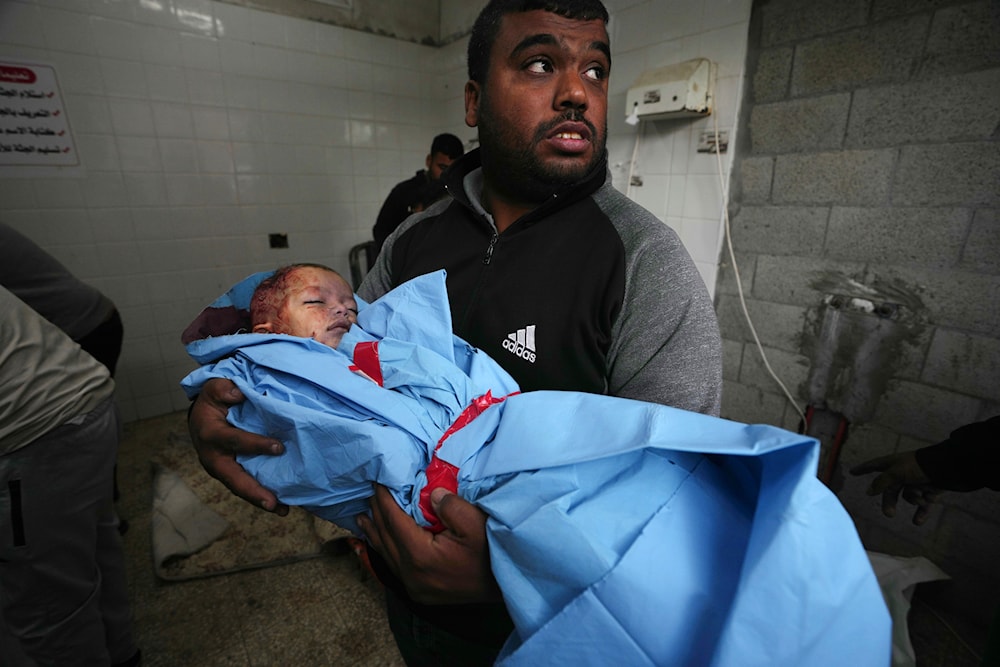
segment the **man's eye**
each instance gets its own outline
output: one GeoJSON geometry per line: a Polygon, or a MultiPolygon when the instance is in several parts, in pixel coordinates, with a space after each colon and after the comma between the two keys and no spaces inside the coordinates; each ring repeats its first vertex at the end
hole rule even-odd
{"type": "Polygon", "coordinates": [[[552,71],[552,66],[547,60],[539,59],[529,62],[525,67],[525,69],[530,72],[537,73],[544,73],[552,71]]]}
{"type": "Polygon", "coordinates": [[[320,304],[324,303],[320,300],[308,300],[303,303],[307,305],[314,304],[320,304]]]}
{"type": "Polygon", "coordinates": [[[595,65],[591,67],[585,71],[585,76],[592,79],[596,81],[600,81],[605,79],[607,75],[606,71],[604,67],[595,65]]]}

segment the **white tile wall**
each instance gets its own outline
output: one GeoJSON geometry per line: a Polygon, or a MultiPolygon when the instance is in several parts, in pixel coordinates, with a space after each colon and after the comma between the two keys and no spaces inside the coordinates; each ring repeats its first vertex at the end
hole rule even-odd
{"type": "MultiPolygon", "coordinates": [[[[119,305],[125,321],[126,342],[119,368],[119,400],[126,420],[186,407],[176,382],[190,367],[177,336],[198,310],[238,278],[284,262],[308,259],[327,263],[346,273],[349,246],[368,238],[378,207],[391,186],[421,166],[429,137],[439,131],[467,132],[466,127],[428,120],[442,100],[429,89],[423,68],[436,49],[206,0],[86,2],[7,0],[0,4],[0,58],[52,65],[56,70],[82,167],[60,173],[5,169],[0,176],[0,217],[38,241],[82,278],[101,288],[119,305]],[[266,235],[274,230],[289,234],[289,250],[270,250],[266,235]]],[[[443,76],[459,76],[453,87],[460,92],[464,77],[458,69],[443,76]]]]}
{"type": "Polygon", "coordinates": [[[614,181],[619,190],[626,191],[631,158],[638,138],[639,147],[633,173],[642,176],[643,186],[631,188],[631,196],[678,232],[695,262],[710,292],[714,294],[719,252],[723,238],[723,183],[728,183],[732,152],[723,155],[721,179],[715,155],[696,153],[698,136],[718,124],[719,129],[729,131],[730,145],[734,144],[751,0],[621,0],[607,5],[614,11],[612,23],[613,55],[611,98],[609,102],[609,147],[614,181]],[[624,124],[624,100],[627,89],[643,71],[681,62],[701,56],[716,62],[718,69],[714,118],[643,121],[638,127],[624,124]]]}
{"type": "MultiPolygon", "coordinates": [[[[465,40],[435,48],[207,0],[90,0],[1,0],[0,5],[0,58],[54,66],[81,160],[79,169],[0,169],[0,218],[38,241],[80,277],[107,292],[122,312],[127,335],[118,374],[118,399],[126,421],[187,407],[177,382],[192,366],[179,342],[179,333],[203,306],[245,275],[291,261],[322,261],[347,274],[349,247],[368,238],[379,206],[392,185],[422,166],[429,137],[446,130],[470,141],[476,133],[464,125],[465,40]],[[269,249],[268,232],[288,233],[290,249],[269,249]]],[[[623,192],[637,130],[622,123],[625,90],[643,70],[702,55],[720,63],[719,123],[733,134],[751,0],[611,0],[614,55],[609,145],[615,183],[623,192]]],[[[648,185],[633,189],[633,197],[678,230],[712,290],[720,236],[721,186],[714,186],[708,156],[694,154],[695,140],[706,120],[647,123],[635,168],[648,185]]]]}

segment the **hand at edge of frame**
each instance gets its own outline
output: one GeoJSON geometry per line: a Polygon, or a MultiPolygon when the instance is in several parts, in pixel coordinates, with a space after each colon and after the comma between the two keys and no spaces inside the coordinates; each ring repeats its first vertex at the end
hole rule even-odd
{"type": "Polygon", "coordinates": [[[885,516],[891,518],[895,516],[897,503],[900,495],[908,502],[917,507],[912,520],[915,525],[923,525],[929,518],[932,506],[938,502],[943,491],[930,484],[930,480],[917,461],[914,452],[910,451],[876,458],[853,467],[850,471],[852,475],[861,475],[876,472],[881,473],[873,479],[867,491],[868,496],[882,495],[882,511],[885,516]]]}
{"type": "Polygon", "coordinates": [[[284,452],[283,444],[274,439],[241,430],[228,423],[226,416],[230,407],[244,401],[245,397],[232,381],[224,378],[215,378],[206,382],[190,411],[188,418],[188,428],[201,464],[208,474],[221,482],[233,493],[248,502],[267,511],[283,516],[288,515],[289,507],[279,502],[274,494],[259,484],[236,460],[236,454],[252,455],[257,454],[277,455],[284,452]]]}

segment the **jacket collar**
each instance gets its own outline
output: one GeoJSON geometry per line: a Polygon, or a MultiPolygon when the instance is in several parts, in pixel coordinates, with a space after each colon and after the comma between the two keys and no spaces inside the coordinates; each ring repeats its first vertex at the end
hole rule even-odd
{"type": "MultiPolygon", "coordinates": [[[[447,191],[455,199],[481,217],[486,217],[484,208],[481,201],[483,186],[480,148],[467,153],[452,164],[442,177],[447,191]]],[[[548,199],[533,210],[523,216],[515,223],[543,218],[551,213],[586,197],[598,190],[608,180],[607,151],[604,157],[591,171],[580,180],[556,190],[548,199]]]]}

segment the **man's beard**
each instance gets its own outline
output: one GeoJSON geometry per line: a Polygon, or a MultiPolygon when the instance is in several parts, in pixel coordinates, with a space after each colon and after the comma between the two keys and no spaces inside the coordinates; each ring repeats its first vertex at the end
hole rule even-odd
{"type": "Polygon", "coordinates": [[[529,145],[519,145],[519,141],[511,132],[491,121],[493,116],[484,97],[480,106],[479,139],[482,157],[491,186],[513,198],[539,203],[549,198],[552,194],[580,181],[603,161],[605,150],[606,124],[598,134],[596,127],[577,110],[568,110],[561,116],[538,127],[529,145]],[[587,164],[544,164],[533,149],[547,138],[555,127],[567,121],[585,123],[590,130],[594,150],[587,164]]]}

